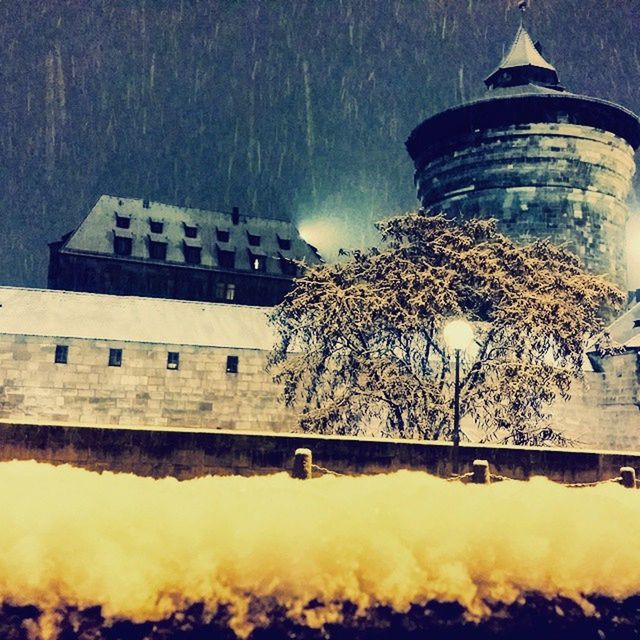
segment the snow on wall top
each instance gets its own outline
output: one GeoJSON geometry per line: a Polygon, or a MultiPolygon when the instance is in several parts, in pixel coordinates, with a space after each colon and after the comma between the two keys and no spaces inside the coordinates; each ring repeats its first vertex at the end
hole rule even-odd
{"type": "Polygon", "coordinates": [[[275,333],[266,320],[269,308],[225,304],[162,299],[9,287],[0,287],[0,334],[4,334],[93,339],[183,345],[270,350],[275,340],[275,333]]]}

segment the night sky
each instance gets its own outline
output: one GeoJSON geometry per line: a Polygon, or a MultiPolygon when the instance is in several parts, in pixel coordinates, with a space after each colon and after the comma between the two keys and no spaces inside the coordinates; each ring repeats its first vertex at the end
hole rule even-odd
{"type": "MultiPolygon", "coordinates": [[[[403,143],[420,120],[446,107],[481,94],[484,77],[493,70],[513,38],[520,18],[512,0],[202,0],[8,0],[0,3],[1,79],[0,164],[0,205],[3,227],[0,237],[0,284],[46,286],[47,243],[78,225],[101,193],[149,198],[170,203],[226,210],[237,204],[244,212],[297,219],[323,250],[339,244],[357,246],[372,239],[372,221],[416,206],[411,165],[403,143]]],[[[556,66],[562,83],[571,91],[602,97],[640,112],[640,2],[636,0],[533,0],[525,22],[533,38],[541,40],[546,58],[556,66]]]]}

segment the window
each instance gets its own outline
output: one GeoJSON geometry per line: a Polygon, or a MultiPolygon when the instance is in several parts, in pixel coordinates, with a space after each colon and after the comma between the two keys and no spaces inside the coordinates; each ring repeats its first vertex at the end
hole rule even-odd
{"type": "Polygon", "coordinates": [[[291,249],[291,240],[288,238],[284,238],[279,235],[277,237],[279,247],[281,250],[285,250],[287,251],[291,249]]]}
{"type": "Polygon", "coordinates": [[[132,252],[132,238],[118,235],[114,235],[114,254],[122,256],[130,256],[132,252]]]}
{"type": "Polygon", "coordinates": [[[225,250],[218,248],[218,258],[219,266],[221,267],[233,269],[235,266],[235,251],[225,250]]]}
{"type": "Polygon", "coordinates": [[[261,238],[261,236],[247,232],[249,246],[260,246],[261,238]]]}
{"type": "Polygon", "coordinates": [[[227,373],[238,373],[238,364],[239,360],[238,356],[230,356],[232,355],[228,356],[227,355],[226,370],[227,373]]]}
{"type": "Polygon", "coordinates": [[[250,263],[252,271],[259,271],[264,272],[266,269],[266,256],[262,255],[257,255],[250,252],[250,263]]]}
{"type": "Polygon", "coordinates": [[[150,239],[149,242],[149,256],[151,259],[162,260],[166,260],[167,247],[167,243],[165,242],[154,241],[150,239]]]}
{"type": "Polygon", "coordinates": [[[225,242],[223,243],[229,242],[230,237],[230,233],[228,229],[224,229],[218,228],[216,230],[216,236],[218,241],[221,242],[225,242]]]}
{"type": "Polygon", "coordinates": [[[288,259],[281,255],[280,258],[280,266],[283,274],[293,276],[297,275],[297,267],[294,261],[288,259]]]}
{"type": "Polygon", "coordinates": [[[115,367],[120,367],[122,363],[122,349],[110,348],[109,351],[109,358],[108,365],[115,367]]]}
{"type": "Polygon", "coordinates": [[[55,353],[54,362],[58,364],[67,364],[68,360],[68,345],[56,345],[55,349],[55,353]]]}
{"type": "Polygon", "coordinates": [[[152,233],[159,234],[163,233],[164,222],[157,220],[149,219],[150,230],[152,233]]]}
{"type": "Polygon", "coordinates": [[[123,229],[129,229],[131,220],[130,216],[122,215],[114,211],[116,219],[116,227],[123,229]]]}
{"type": "Polygon", "coordinates": [[[148,209],[150,208],[150,203],[149,199],[143,199],[143,208],[148,209]]]}
{"type": "Polygon", "coordinates": [[[184,223],[184,231],[185,237],[190,238],[197,238],[198,234],[198,227],[184,223]]]}
{"type": "Polygon", "coordinates": [[[190,246],[185,244],[184,249],[185,262],[188,264],[200,264],[201,260],[201,247],[194,246],[190,246]]]}
{"type": "Polygon", "coordinates": [[[179,352],[168,352],[167,357],[167,369],[176,370],[179,368],[179,352]]]}
{"type": "Polygon", "coordinates": [[[235,289],[236,287],[234,283],[228,283],[220,282],[216,284],[215,295],[216,299],[220,300],[233,301],[235,297],[235,289]]]}

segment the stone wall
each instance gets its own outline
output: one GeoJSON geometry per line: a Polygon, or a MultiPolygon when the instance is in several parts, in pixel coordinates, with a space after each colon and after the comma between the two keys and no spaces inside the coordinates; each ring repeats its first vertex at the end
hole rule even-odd
{"type": "Polygon", "coordinates": [[[558,401],[552,407],[554,426],[575,441],[575,447],[600,448],[615,450],[640,450],[640,387],[638,371],[639,363],[638,355],[635,351],[604,358],[601,363],[603,372],[586,372],[583,379],[574,382],[571,389],[571,398],[568,402],[558,401]]]}
{"type": "Polygon", "coordinates": [[[278,400],[279,390],[265,370],[266,352],[258,350],[171,345],[78,339],[47,338],[30,336],[0,335],[0,419],[93,425],[169,426],[278,431],[292,431],[296,419],[278,400]],[[56,344],[68,345],[68,364],[55,364],[54,358],[56,344]],[[122,366],[108,366],[109,348],[122,348],[122,366]],[[179,369],[167,369],[168,351],[179,352],[179,369]],[[238,373],[226,373],[228,355],[238,356],[238,373]]]}
{"type": "MultiPolygon", "coordinates": [[[[391,472],[403,469],[427,472],[447,478],[452,472],[452,445],[446,443],[383,439],[313,436],[301,434],[266,434],[197,430],[162,430],[36,425],[0,422],[0,460],[34,460],[56,464],[68,464],[98,471],[128,472],[151,477],[171,476],[184,479],[207,475],[255,475],[291,471],[294,451],[300,447],[311,448],[317,465],[344,474],[370,474],[391,472]]],[[[462,445],[459,452],[460,470],[467,471],[475,458],[490,461],[492,472],[516,479],[542,475],[559,482],[593,482],[617,477],[621,466],[630,466],[640,470],[640,454],[525,447],[462,445]]]]}
{"type": "MultiPolygon", "coordinates": [[[[267,352],[259,350],[204,347],[76,339],[61,339],[26,336],[0,335],[0,420],[61,424],[199,428],[270,432],[295,431],[297,422],[293,411],[285,408],[279,400],[279,389],[265,370],[267,352]],[[55,344],[63,344],[69,347],[67,364],[54,364],[55,344]],[[109,348],[122,348],[122,367],[108,367],[109,348]],[[168,351],[180,353],[179,370],[166,369],[168,351]],[[227,355],[239,357],[238,374],[226,373],[227,355]]],[[[574,383],[570,402],[558,401],[552,409],[554,426],[574,441],[576,448],[640,449],[640,397],[637,353],[628,353],[603,359],[603,373],[586,372],[584,379],[574,383]]]]}
{"type": "Polygon", "coordinates": [[[516,238],[531,237],[550,238],[557,243],[566,243],[594,273],[610,275],[611,279],[624,288],[626,283],[625,228],[628,212],[625,202],[635,168],[632,147],[623,140],[610,132],[577,124],[537,123],[483,131],[467,138],[451,141],[449,150],[419,167],[415,177],[420,201],[429,211],[450,213],[467,217],[496,217],[504,231],[516,238]]]}
{"type": "Polygon", "coordinates": [[[48,287],[52,289],[120,295],[131,295],[188,300],[226,302],[238,304],[271,306],[280,303],[292,286],[291,278],[259,275],[237,271],[221,272],[210,268],[178,266],[141,260],[130,260],[114,257],[60,253],[58,245],[50,247],[51,253],[48,280],[48,287]],[[233,299],[229,299],[226,286],[234,283],[233,299]],[[219,290],[217,284],[225,285],[224,289],[219,290]]]}

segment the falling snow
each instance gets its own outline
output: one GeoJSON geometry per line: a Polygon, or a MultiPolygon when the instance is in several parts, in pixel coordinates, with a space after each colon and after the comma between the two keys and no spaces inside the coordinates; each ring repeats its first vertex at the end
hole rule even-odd
{"type": "MultiPolygon", "coordinates": [[[[164,0],[123,3],[101,0],[80,3],[28,0],[0,7],[0,39],[2,43],[0,153],[2,157],[0,203],[4,224],[0,240],[0,272],[4,284],[43,285],[46,273],[46,244],[77,225],[101,193],[116,193],[214,209],[235,205],[262,215],[291,215],[300,220],[319,217],[340,223],[342,245],[360,246],[372,241],[371,221],[413,207],[412,167],[402,146],[407,135],[421,119],[457,102],[478,95],[484,77],[499,60],[504,44],[511,41],[518,18],[513,0],[470,0],[463,2],[400,0],[265,3],[255,0],[228,2],[164,0]]],[[[640,52],[636,30],[640,20],[640,5],[634,0],[615,2],[615,9],[600,0],[532,1],[527,23],[570,90],[610,99],[640,111],[640,52]]]]}

